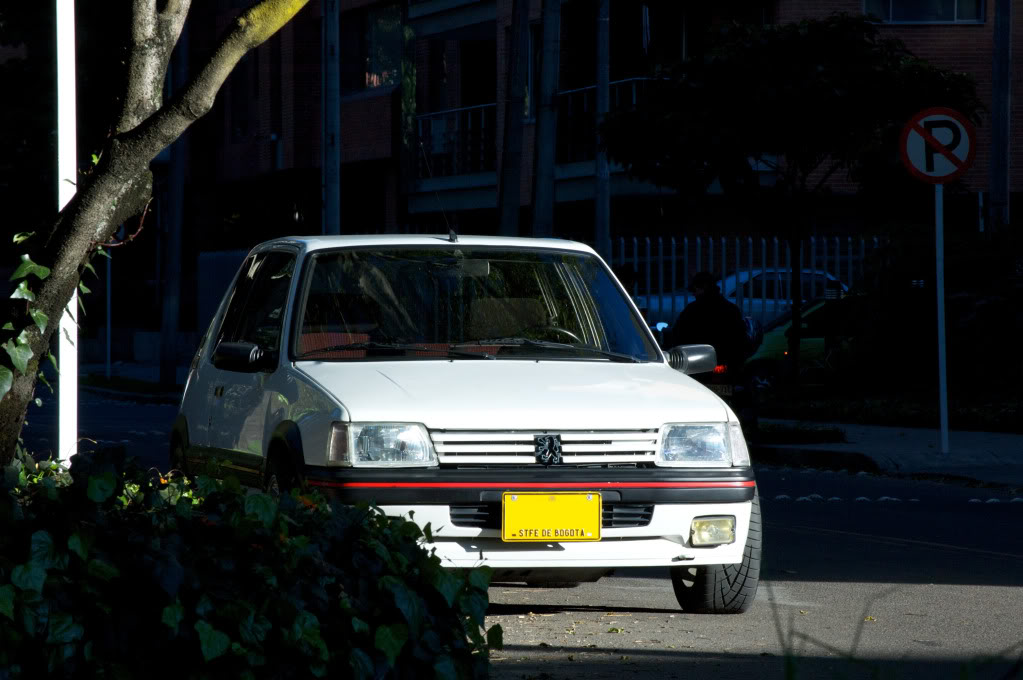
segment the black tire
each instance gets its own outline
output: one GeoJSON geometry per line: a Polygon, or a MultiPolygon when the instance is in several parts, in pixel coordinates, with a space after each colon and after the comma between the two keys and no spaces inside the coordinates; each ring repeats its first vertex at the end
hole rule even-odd
{"type": "Polygon", "coordinates": [[[187,477],[191,476],[190,472],[188,468],[187,458],[185,454],[184,444],[177,435],[171,441],[168,460],[169,464],[168,472],[175,470],[179,471],[187,477]]]}
{"type": "Polygon", "coordinates": [[[264,473],[263,482],[263,490],[275,500],[279,501],[282,495],[288,494],[295,484],[294,476],[289,467],[284,463],[285,458],[280,452],[272,451],[268,459],[264,473]]]}
{"type": "Polygon", "coordinates": [[[749,531],[741,563],[737,564],[690,567],[683,566],[670,568],[672,585],[678,602],[683,611],[695,613],[726,614],[745,613],[753,605],[758,585],[761,565],[762,545],[762,523],[758,493],[755,493],[752,505],[749,531]]]}

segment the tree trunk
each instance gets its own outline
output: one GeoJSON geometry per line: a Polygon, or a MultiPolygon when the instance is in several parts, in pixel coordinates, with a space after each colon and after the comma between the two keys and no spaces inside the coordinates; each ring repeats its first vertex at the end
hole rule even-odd
{"type": "Polygon", "coordinates": [[[517,236],[519,231],[520,197],[521,183],[523,122],[525,107],[526,76],[528,65],[528,20],[529,0],[513,0],[512,20],[508,58],[508,84],[505,107],[502,153],[501,174],[498,190],[498,206],[500,217],[499,234],[507,236],[517,236]]]}
{"type": "Polygon", "coordinates": [[[555,193],[555,180],[554,173],[557,132],[557,113],[555,105],[560,58],[560,26],[561,0],[544,0],[542,14],[542,45],[540,69],[539,95],[537,99],[536,132],[534,159],[536,170],[534,176],[533,235],[537,237],[553,237],[555,193]]]}
{"type": "Polygon", "coordinates": [[[12,324],[1,340],[19,337],[32,353],[24,372],[17,369],[6,353],[0,353],[0,367],[12,373],[10,388],[0,395],[0,467],[12,460],[30,401],[34,398],[40,360],[48,355],[51,338],[85,268],[98,246],[111,238],[120,223],[141,213],[153,192],[149,162],[211,108],[217,91],[243,55],[269,38],[310,0],[262,0],[241,14],[204,67],[168,104],[162,104],[161,93],[168,64],[190,6],[190,0],[168,0],[159,4],[150,0],[134,0],[129,75],[123,106],[114,135],[92,172],[79,175],[77,193],[58,215],[46,238],[27,242],[32,261],[51,270],[43,280],[31,276],[24,279],[34,300],[11,299],[1,325],[12,324]],[[40,330],[39,313],[45,315],[46,323],[40,330]]]}

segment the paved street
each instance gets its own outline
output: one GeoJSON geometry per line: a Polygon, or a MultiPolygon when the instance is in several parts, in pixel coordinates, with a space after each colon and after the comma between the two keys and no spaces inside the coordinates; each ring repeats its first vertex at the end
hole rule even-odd
{"type": "MultiPolygon", "coordinates": [[[[177,405],[162,403],[142,403],[118,399],[82,389],[79,393],[79,434],[85,440],[82,445],[90,445],[94,441],[99,446],[125,446],[129,455],[137,457],[146,467],[153,466],[166,467],[171,426],[177,413],[177,405]]],[[[38,454],[45,454],[57,448],[57,395],[51,395],[44,385],[39,385],[36,392],[42,399],[42,407],[29,406],[26,425],[22,434],[29,450],[38,454]]]]}
{"type": "Polygon", "coordinates": [[[505,629],[506,650],[495,654],[496,678],[763,678],[870,677],[893,678],[1002,678],[1023,653],[1023,625],[1018,620],[1023,604],[1023,504],[993,490],[776,468],[757,472],[765,518],[765,569],[756,604],[748,614],[737,616],[687,615],[678,610],[667,575],[663,570],[623,570],[614,576],[571,589],[542,589],[501,585],[492,586],[490,624],[500,623],[505,629]],[[1001,660],[989,664],[982,659],[990,655],[1001,660]]]}

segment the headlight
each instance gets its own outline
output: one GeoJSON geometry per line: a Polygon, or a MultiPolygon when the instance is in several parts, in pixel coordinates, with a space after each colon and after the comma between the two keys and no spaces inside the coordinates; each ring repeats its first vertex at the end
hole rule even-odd
{"type": "Polygon", "coordinates": [[[418,424],[390,423],[333,423],[327,459],[327,465],[363,467],[424,467],[437,465],[437,457],[425,428],[418,424]]]}
{"type": "Polygon", "coordinates": [[[660,449],[655,460],[655,464],[661,466],[692,467],[711,467],[748,466],[750,462],[748,451],[739,423],[734,422],[694,424],[677,424],[665,425],[660,449]]]}

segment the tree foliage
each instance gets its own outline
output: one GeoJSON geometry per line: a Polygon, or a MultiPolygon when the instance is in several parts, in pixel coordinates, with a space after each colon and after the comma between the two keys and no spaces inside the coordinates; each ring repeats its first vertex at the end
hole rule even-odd
{"type": "Polygon", "coordinates": [[[883,35],[878,25],[864,17],[843,15],[780,25],[727,24],[708,37],[706,51],[662,75],[665,81],[653,105],[615,116],[607,125],[609,155],[637,177],[690,194],[702,194],[717,180],[726,193],[752,193],[762,189],[752,160],[777,174],[773,190],[790,196],[821,191],[844,170],[859,183],[870,183],[881,171],[886,177],[897,164],[896,136],[913,113],[928,106],[950,106],[977,120],[981,107],[970,76],[939,68],[913,56],[899,40],[883,35]]]}

